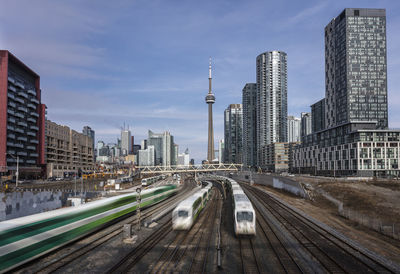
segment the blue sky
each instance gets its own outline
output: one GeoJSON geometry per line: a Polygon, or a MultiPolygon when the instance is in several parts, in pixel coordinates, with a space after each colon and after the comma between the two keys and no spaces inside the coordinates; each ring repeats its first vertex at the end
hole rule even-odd
{"type": "Polygon", "coordinates": [[[96,139],[114,143],[124,122],[129,124],[137,143],[146,138],[148,129],[158,132],[168,130],[174,135],[182,153],[187,146],[196,162],[206,158],[207,144],[207,107],[204,98],[208,90],[208,57],[213,57],[213,90],[216,96],[214,107],[215,142],[223,137],[223,111],[230,103],[241,103],[241,91],[246,82],[255,82],[255,60],[257,55],[265,51],[278,50],[285,51],[288,56],[288,113],[297,116],[303,111],[309,111],[309,105],[324,97],[324,28],[329,21],[347,7],[372,8],[386,8],[387,18],[389,127],[400,128],[400,96],[398,90],[400,83],[400,1],[394,0],[380,1],[347,1],[343,0],[327,1],[218,1],[162,1],[141,0],[137,1],[34,1],[3,0],[0,12],[0,48],[9,50],[34,70],[41,76],[42,100],[48,107],[48,119],[80,131],[87,124],[96,131],[96,139]]]}

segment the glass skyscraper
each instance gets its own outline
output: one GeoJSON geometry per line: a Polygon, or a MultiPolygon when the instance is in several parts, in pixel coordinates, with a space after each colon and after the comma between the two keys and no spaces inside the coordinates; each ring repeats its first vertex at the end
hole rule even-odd
{"type": "Polygon", "coordinates": [[[257,110],[257,165],[261,166],[265,165],[265,158],[266,156],[264,151],[267,145],[278,142],[287,142],[287,53],[280,51],[270,51],[260,54],[256,59],[256,68],[257,90],[256,96],[257,110]]]}
{"type": "Polygon", "coordinates": [[[386,129],[388,125],[387,82],[386,23],[386,13],[384,9],[354,9],[348,8],[330,22],[325,28],[325,48],[326,90],[326,127],[330,128],[352,122],[376,122],[376,129],[386,129]]]}
{"type": "Polygon", "coordinates": [[[224,121],[225,121],[224,125],[225,139],[225,148],[224,150],[225,154],[224,159],[226,163],[231,163],[242,164],[242,121],[243,117],[242,106],[241,104],[230,104],[224,113],[225,117],[224,121]]]}
{"type": "Polygon", "coordinates": [[[243,120],[243,164],[247,166],[256,166],[256,112],[256,83],[247,83],[244,87],[242,91],[243,120]]]}

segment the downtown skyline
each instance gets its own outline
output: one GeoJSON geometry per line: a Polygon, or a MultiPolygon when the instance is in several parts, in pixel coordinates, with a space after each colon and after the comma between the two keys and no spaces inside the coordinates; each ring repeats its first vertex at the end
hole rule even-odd
{"type": "Polygon", "coordinates": [[[287,52],[288,84],[288,114],[298,116],[300,112],[309,111],[309,106],[320,99],[325,90],[324,65],[324,26],[345,7],[385,8],[387,13],[387,31],[389,128],[400,128],[400,96],[396,94],[396,87],[400,85],[397,75],[400,70],[400,40],[396,34],[400,21],[400,5],[389,1],[311,1],[303,6],[295,1],[263,4],[259,2],[231,5],[229,1],[219,3],[168,5],[159,2],[111,3],[101,2],[95,7],[85,4],[53,4],[49,1],[42,1],[38,3],[5,1],[4,7],[0,13],[0,48],[9,50],[41,75],[42,100],[48,107],[48,118],[76,129],[88,125],[96,131],[96,140],[110,141],[119,135],[121,124],[125,122],[132,125],[132,133],[138,142],[146,137],[147,130],[151,128],[159,132],[166,130],[173,131],[177,142],[191,150],[191,156],[198,162],[206,158],[207,146],[207,107],[204,103],[204,95],[208,89],[207,69],[209,56],[213,56],[213,91],[216,97],[216,102],[213,107],[214,123],[214,143],[223,138],[223,113],[227,105],[241,102],[242,88],[246,82],[255,82],[255,70],[256,56],[265,51],[280,50],[287,52]],[[275,12],[268,14],[262,6],[274,8],[275,12]],[[16,13],[22,18],[17,20],[16,13]]]}

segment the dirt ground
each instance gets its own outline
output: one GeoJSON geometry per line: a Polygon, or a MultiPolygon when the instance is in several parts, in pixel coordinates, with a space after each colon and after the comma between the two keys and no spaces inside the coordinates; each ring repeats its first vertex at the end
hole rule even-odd
{"type": "Polygon", "coordinates": [[[303,199],[286,192],[265,186],[258,186],[275,194],[293,206],[300,209],[310,216],[330,226],[350,238],[358,242],[367,248],[387,258],[400,264],[400,241],[381,234],[369,228],[354,221],[349,220],[339,215],[338,210],[338,206],[331,202],[321,195],[321,189],[330,196],[342,202],[344,209],[350,209],[358,212],[373,219],[378,219],[385,223],[397,223],[400,228],[400,181],[373,181],[365,182],[324,180],[306,177],[297,177],[298,181],[309,185],[313,199],[312,201],[303,199]]]}

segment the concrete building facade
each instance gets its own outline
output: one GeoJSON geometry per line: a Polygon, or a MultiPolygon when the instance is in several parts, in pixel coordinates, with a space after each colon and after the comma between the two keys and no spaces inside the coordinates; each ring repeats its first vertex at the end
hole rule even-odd
{"type": "Polygon", "coordinates": [[[45,120],[45,137],[46,149],[45,153],[47,177],[57,176],[58,177],[64,177],[64,175],[71,175],[72,173],[93,172],[94,168],[93,149],[93,139],[83,134],[71,129],[67,126],[59,125],[49,120],[45,120]]]}

